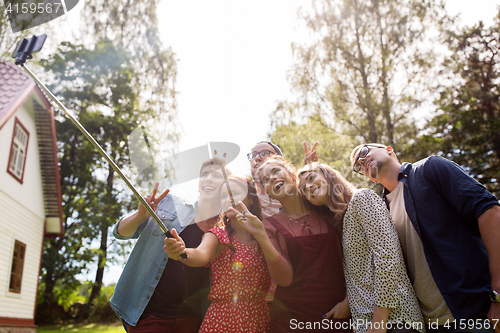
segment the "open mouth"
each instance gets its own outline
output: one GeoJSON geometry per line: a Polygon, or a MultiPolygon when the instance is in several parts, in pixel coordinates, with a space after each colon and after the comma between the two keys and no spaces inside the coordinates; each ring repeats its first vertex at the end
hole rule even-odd
{"type": "Polygon", "coordinates": [[[215,187],[209,186],[205,186],[204,188],[203,186],[203,191],[208,192],[215,191],[215,187]]]}
{"type": "Polygon", "coordinates": [[[311,191],[310,192],[311,196],[314,198],[318,192],[319,188],[320,187],[316,187],[311,191]]]}
{"type": "Polygon", "coordinates": [[[280,181],[276,183],[273,187],[274,191],[278,192],[282,187],[283,187],[284,183],[283,181],[280,181]]]}

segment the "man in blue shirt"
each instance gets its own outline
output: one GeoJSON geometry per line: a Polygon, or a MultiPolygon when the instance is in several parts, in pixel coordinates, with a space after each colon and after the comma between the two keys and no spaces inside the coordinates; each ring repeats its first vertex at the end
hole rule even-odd
{"type": "MultiPolygon", "coordinates": [[[[139,209],[130,215],[123,218],[115,225],[113,233],[117,239],[138,239],[117,284],[110,302],[111,306],[123,323],[128,332],[168,332],[197,333],[208,304],[207,296],[210,289],[208,268],[190,268],[177,261],[169,260],[163,248],[165,236],[154,220],[150,218],[145,208],[139,204],[139,209]]],[[[224,181],[221,169],[225,165],[222,160],[215,158],[204,163],[201,167],[199,185],[199,198],[196,204],[190,204],[165,192],[156,199],[156,190],[145,199],[170,231],[173,227],[179,231],[185,241],[190,243],[188,247],[198,247],[204,233],[216,224],[220,210],[220,188],[224,181]]],[[[227,169],[225,174],[230,174],[227,169]]]]}
{"type": "Polygon", "coordinates": [[[379,144],[365,144],[357,147],[352,151],[351,162],[355,171],[369,177],[372,181],[380,183],[385,187],[384,198],[388,204],[399,236],[407,265],[409,275],[419,300],[422,311],[430,329],[468,330],[488,329],[500,332],[500,259],[500,208],[498,200],[479,183],[469,176],[460,166],[439,156],[432,156],[412,164],[406,163],[400,164],[393,149],[379,144]],[[491,322],[490,327],[485,327],[484,322],[473,319],[486,318],[486,313],[491,322]]]}

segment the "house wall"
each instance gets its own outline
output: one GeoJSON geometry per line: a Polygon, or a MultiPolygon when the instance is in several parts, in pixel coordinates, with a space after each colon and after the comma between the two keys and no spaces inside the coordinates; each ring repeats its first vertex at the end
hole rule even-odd
{"type": "Polygon", "coordinates": [[[33,319],[35,306],[39,273],[45,219],[42,183],[36,130],[30,98],[27,103],[16,112],[0,131],[0,183],[0,318],[4,322],[6,318],[27,319],[33,319]],[[29,132],[29,139],[23,185],[7,172],[15,116],[29,132]],[[26,244],[26,250],[21,289],[20,293],[9,292],[10,273],[15,239],[26,244]]]}

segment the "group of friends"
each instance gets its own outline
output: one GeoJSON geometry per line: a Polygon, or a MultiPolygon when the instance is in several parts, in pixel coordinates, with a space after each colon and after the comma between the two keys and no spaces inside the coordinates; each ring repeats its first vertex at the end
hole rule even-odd
{"type": "Polygon", "coordinates": [[[304,167],[297,170],[283,158],[280,148],[271,142],[257,143],[248,155],[253,180],[231,174],[222,160],[215,158],[203,163],[200,169],[198,202],[191,204],[165,191],[157,197],[157,186],[145,199],[174,236],[168,239],[142,206],[116,223],[113,232],[117,239],[138,239],[116,286],[110,304],[128,332],[241,332],[272,333],[306,331],[421,333],[428,332],[500,332],[500,208],[498,199],[456,164],[438,156],[431,156],[414,164],[400,163],[393,148],[379,144],[364,144],[353,149],[351,156],[353,170],[385,186],[382,199],[371,189],[358,189],[328,165],[319,163],[315,143],[310,151],[305,143],[304,167]]]}

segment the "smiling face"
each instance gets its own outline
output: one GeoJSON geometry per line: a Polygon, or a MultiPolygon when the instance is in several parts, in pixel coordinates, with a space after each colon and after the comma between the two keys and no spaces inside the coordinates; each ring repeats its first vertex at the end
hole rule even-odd
{"type": "Polygon", "coordinates": [[[266,143],[259,143],[252,149],[251,156],[255,156],[251,161],[251,171],[253,179],[258,180],[258,168],[264,163],[267,158],[271,156],[276,155],[276,152],[272,146],[266,143]],[[260,155],[264,155],[268,157],[264,158],[260,155]]]}
{"type": "Polygon", "coordinates": [[[328,205],[329,186],[325,177],[321,172],[314,170],[310,170],[308,171],[304,171],[299,174],[299,188],[305,196],[308,201],[314,205],[319,206],[328,205]]]}
{"type": "Polygon", "coordinates": [[[266,191],[271,197],[278,200],[288,195],[296,194],[296,187],[294,174],[292,173],[283,166],[277,163],[269,163],[263,167],[260,172],[260,180],[266,191]]]}
{"type": "Polygon", "coordinates": [[[207,165],[201,170],[199,184],[200,199],[211,200],[220,199],[220,192],[221,186],[224,181],[224,178],[221,169],[220,165],[207,165]]]}
{"type": "Polygon", "coordinates": [[[359,169],[362,174],[374,180],[378,178],[380,171],[391,158],[392,148],[390,147],[379,147],[367,145],[363,147],[356,152],[355,158],[353,158],[355,167],[359,169]]]}
{"type": "MultiPolygon", "coordinates": [[[[232,196],[235,204],[238,205],[238,201],[242,201],[248,209],[251,205],[251,201],[248,195],[248,189],[246,184],[242,184],[234,180],[229,179],[228,181],[232,196]]],[[[221,188],[221,204],[222,210],[226,215],[230,219],[234,217],[233,211],[228,210],[232,205],[226,183],[224,183],[221,188]]],[[[239,206],[237,206],[236,209],[239,210],[239,206]]]]}

